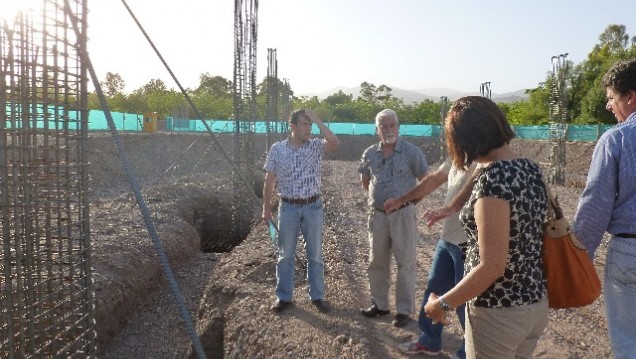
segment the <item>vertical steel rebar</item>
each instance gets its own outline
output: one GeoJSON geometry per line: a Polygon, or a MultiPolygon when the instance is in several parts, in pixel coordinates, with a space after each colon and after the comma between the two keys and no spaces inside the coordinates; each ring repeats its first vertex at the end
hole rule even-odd
{"type": "Polygon", "coordinates": [[[480,84],[480,92],[481,96],[491,99],[492,94],[490,88],[491,82],[485,82],[480,84]]]}
{"type": "Polygon", "coordinates": [[[234,111],[233,115],[234,129],[234,159],[236,166],[233,172],[234,181],[233,188],[233,236],[226,245],[228,249],[232,248],[233,243],[238,243],[248,235],[253,215],[252,203],[249,199],[250,189],[243,186],[239,180],[240,173],[248,180],[248,187],[254,187],[255,179],[254,140],[255,120],[258,116],[256,102],[256,61],[257,39],[258,0],[235,0],[234,24],[235,46],[234,45],[233,103],[234,111]]]}
{"type": "Polygon", "coordinates": [[[64,12],[64,0],[41,0],[33,8],[16,15],[11,22],[5,20],[0,30],[0,106],[5,107],[0,113],[0,203],[1,207],[0,248],[0,358],[45,357],[55,358],[90,357],[95,351],[94,295],[92,287],[88,196],[88,162],[86,151],[88,118],[86,69],[79,55],[86,45],[86,0],[70,1],[76,18],[81,21],[82,36],[76,37],[64,12]]]}
{"type": "Polygon", "coordinates": [[[566,53],[551,57],[552,65],[552,73],[550,85],[549,129],[549,140],[552,145],[549,157],[549,166],[547,179],[550,184],[565,185],[565,180],[566,147],[568,115],[567,104],[567,77],[569,69],[569,65],[566,59],[569,54],[566,53]]]}
{"type": "Polygon", "coordinates": [[[447,96],[441,96],[440,99],[440,156],[440,162],[445,161],[446,157],[446,149],[445,128],[445,121],[449,108],[449,101],[447,96]]]}
{"type": "Polygon", "coordinates": [[[279,90],[277,54],[276,49],[268,48],[268,60],[267,75],[266,79],[267,83],[267,110],[265,122],[266,126],[266,131],[265,152],[268,151],[272,143],[275,142],[276,135],[276,123],[279,119],[278,99],[280,95],[279,90]]]}

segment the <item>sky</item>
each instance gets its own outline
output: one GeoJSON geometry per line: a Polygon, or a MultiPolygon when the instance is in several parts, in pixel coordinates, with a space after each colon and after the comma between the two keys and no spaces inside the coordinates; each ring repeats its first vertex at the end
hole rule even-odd
{"type": "MultiPolygon", "coordinates": [[[[611,24],[625,25],[629,36],[636,36],[636,1],[609,3],[605,0],[533,0],[527,1],[487,0],[261,0],[258,7],[257,80],[261,81],[267,74],[267,48],[276,48],[279,78],[288,80],[296,96],[324,93],[338,87],[355,87],[364,82],[408,90],[446,88],[464,92],[479,92],[480,84],[488,81],[493,95],[536,87],[552,69],[551,56],[568,53],[567,59],[577,63],[583,61],[598,42],[599,35],[611,24]]],[[[125,0],[182,85],[194,89],[203,73],[232,80],[234,55],[234,0],[125,0]]],[[[126,83],[125,92],[131,92],[153,79],[162,79],[169,88],[179,89],[120,0],[89,0],[89,55],[101,82],[107,72],[119,73],[126,83]]]]}

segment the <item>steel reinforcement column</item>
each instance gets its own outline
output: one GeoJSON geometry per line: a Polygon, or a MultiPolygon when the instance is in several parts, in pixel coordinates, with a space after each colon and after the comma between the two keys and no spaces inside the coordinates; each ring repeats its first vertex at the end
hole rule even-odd
{"type": "Polygon", "coordinates": [[[549,156],[549,166],[547,178],[549,184],[565,185],[565,181],[566,147],[568,114],[567,107],[567,85],[566,81],[570,64],[566,61],[567,53],[551,57],[553,69],[550,85],[549,129],[548,137],[551,144],[551,152],[549,156]]]}
{"type": "Polygon", "coordinates": [[[77,36],[64,9],[65,0],[38,1],[33,7],[0,24],[0,113],[0,254],[0,358],[52,358],[91,357],[95,351],[94,297],[91,273],[91,247],[89,223],[87,137],[88,124],[87,97],[87,71],[80,55],[86,46],[86,0],[67,0],[81,28],[81,35],[77,36]]]}

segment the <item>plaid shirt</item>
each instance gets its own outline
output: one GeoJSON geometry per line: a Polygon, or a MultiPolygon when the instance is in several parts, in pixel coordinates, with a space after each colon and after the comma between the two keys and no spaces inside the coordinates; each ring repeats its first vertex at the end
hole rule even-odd
{"type": "Polygon", "coordinates": [[[321,161],[326,143],[325,139],[314,138],[297,148],[293,148],[288,139],[273,144],[269,151],[263,169],[268,172],[272,172],[276,173],[278,196],[293,199],[305,199],[319,194],[321,182],[321,161]]]}

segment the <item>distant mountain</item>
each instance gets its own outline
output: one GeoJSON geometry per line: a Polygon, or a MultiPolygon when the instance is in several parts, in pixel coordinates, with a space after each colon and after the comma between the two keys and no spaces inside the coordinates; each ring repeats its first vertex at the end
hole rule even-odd
{"type": "MultiPolygon", "coordinates": [[[[441,96],[446,96],[449,100],[453,101],[461,97],[471,95],[480,95],[480,92],[463,92],[455,90],[443,88],[425,88],[413,90],[407,90],[389,86],[392,90],[391,92],[395,97],[400,98],[407,104],[414,103],[418,103],[426,99],[438,102],[441,96]]],[[[512,92],[497,94],[493,93],[491,97],[496,102],[502,102],[507,103],[520,101],[529,99],[525,93],[525,89],[512,92]]],[[[299,96],[316,96],[321,99],[323,99],[340,91],[346,94],[353,95],[354,98],[358,97],[360,92],[360,86],[355,87],[336,87],[321,93],[303,94],[299,96]]]]}

